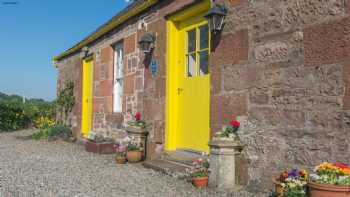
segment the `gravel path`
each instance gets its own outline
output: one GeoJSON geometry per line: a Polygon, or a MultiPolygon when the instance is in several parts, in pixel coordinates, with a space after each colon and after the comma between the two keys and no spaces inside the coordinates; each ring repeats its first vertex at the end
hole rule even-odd
{"type": "Polygon", "coordinates": [[[211,189],[196,189],[188,183],[182,180],[178,180],[151,170],[143,168],[140,164],[115,166],[116,165],[111,155],[98,155],[85,152],[82,146],[59,141],[55,142],[39,141],[28,139],[19,138],[19,136],[28,136],[31,131],[20,131],[12,133],[0,133],[0,197],[91,197],[106,197],[113,196],[117,197],[140,196],[177,196],[182,197],[189,196],[193,197],[200,196],[225,196],[250,197],[257,196],[244,193],[229,194],[217,192],[211,189]]]}

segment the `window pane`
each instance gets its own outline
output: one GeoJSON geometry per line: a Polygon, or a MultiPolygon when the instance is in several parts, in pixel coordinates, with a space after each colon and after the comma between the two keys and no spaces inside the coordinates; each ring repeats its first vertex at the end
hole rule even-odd
{"type": "Polygon", "coordinates": [[[194,53],[195,54],[191,54],[187,55],[187,77],[194,77],[196,74],[196,54],[194,53]]]}
{"type": "Polygon", "coordinates": [[[205,75],[209,73],[208,62],[209,61],[208,54],[208,50],[204,51],[199,53],[199,75],[205,75]]]}
{"type": "Polygon", "coordinates": [[[123,99],[122,101],[123,95],[123,81],[122,79],[118,79],[118,81],[117,79],[114,85],[114,100],[113,107],[114,105],[113,110],[115,112],[122,112],[122,103],[123,99]]]}
{"type": "Polygon", "coordinates": [[[209,33],[208,25],[203,25],[205,26],[201,26],[200,29],[200,48],[201,50],[204,49],[208,48],[209,42],[209,35],[208,31],[209,33]]]}
{"type": "Polygon", "coordinates": [[[113,77],[118,78],[124,77],[123,76],[123,54],[122,45],[120,44],[116,46],[114,56],[115,56],[114,59],[114,66],[115,76],[113,77]]]}
{"type": "Polygon", "coordinates": [[[118,112],[116,113],[122,112],[123,84],[123,78],[122,80],[123,74],[123,44],[121,43],[119,43],[115,45],[114,52],[114,78],[113,97],[113,112],[118,112]]]}
{"type": "Polygon", "coordinates": [[[192,30],[188,32],[187,33],[187,51],[188,53],[192,52],[196,50],[196,30],[192,30]]]}

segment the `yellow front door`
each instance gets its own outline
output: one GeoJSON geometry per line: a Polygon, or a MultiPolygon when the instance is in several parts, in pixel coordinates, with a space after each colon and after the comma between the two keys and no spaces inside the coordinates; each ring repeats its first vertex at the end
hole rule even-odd
{"type": "Polygon", "coordinates": [[[81,128],[82,136],[86,138],[88,136],[91,129],[92,123],[92,86],[93,72],[92,74],[93,66],[93,59],[94,58],[90,57],[83,60],[83,77],[82,82],[83,80],[82,95],[82,117],[81,128]]]}
{"type": "Polygon", "coordinates": [[[168,47],[167,104],[167,112],[166,149],[170,151],[180,149],[184,149],[202,152],[209,152],[208,144],[210,132],[209,125],[210,76],[209,67],[210,39],[209,30],[207,22],[203,16],[209,8],[209,3],[205,1],[204,2],[184,12],[168,21],[168,47]]]}

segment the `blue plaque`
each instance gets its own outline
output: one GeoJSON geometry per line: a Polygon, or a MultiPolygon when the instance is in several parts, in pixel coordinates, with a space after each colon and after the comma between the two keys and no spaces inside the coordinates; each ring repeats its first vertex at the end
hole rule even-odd
{"type": "Polygon", "coordinates": [[[156,59],[152,59],[151,61],[150,68],[152,76],[155,77],[157,73],[157,68],[158,64],[156,59]]]}

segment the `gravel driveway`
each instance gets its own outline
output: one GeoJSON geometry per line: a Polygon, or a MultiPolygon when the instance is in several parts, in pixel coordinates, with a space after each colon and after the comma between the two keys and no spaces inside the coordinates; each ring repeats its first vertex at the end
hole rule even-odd
{"type": "Polygon", "coordinates": [[[132,196],[177,196],[182,197],[189,196],[193,197],[198,196],[237,196],[241,197],[256,196],[243,193],[230,194],[217,192],[210,189],[196,189],[188,183],[182,180],[178,180],[151,170],[143,168],[140,164],[128,165],[116,165],[111,155],[99,155],[85,152],[82,146],[59,141],[55,142],[39,141],[21,138],[20,136],[28,136],[31,131],[20,131],[12,133],[0,133],[0,197],[61,197],[65,196],[74,197],[106,197],[113,196],[117,197],[132,196]]]}

